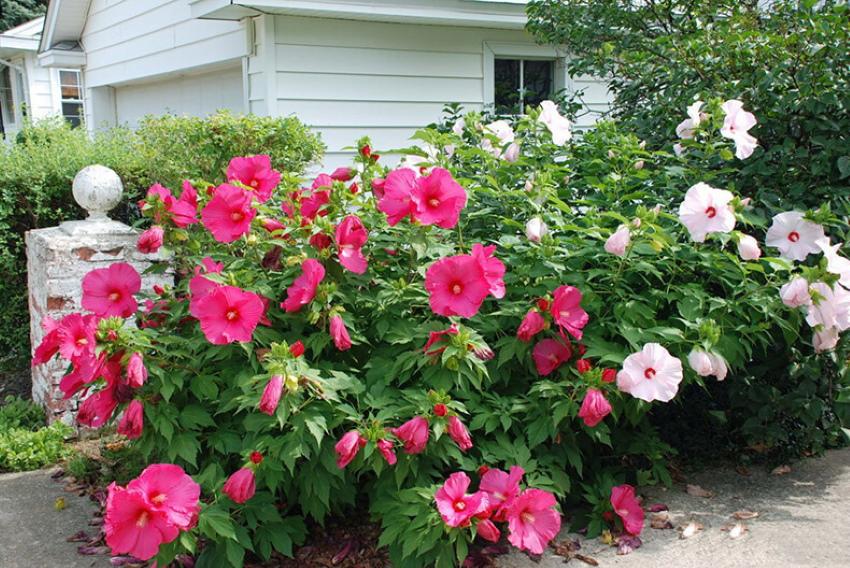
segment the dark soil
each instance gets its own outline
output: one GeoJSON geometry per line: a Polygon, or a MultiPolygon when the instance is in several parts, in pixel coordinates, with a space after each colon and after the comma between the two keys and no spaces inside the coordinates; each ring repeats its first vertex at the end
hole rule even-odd
{"type": "Polygon", "coordinates": [[[32,386],[30,369],[26,367],[20,369],[8,370],[4,368],[0,368],[0,405],[7,396],[18,396],[26,400],[31,399],[31,392],[32,386]]]}

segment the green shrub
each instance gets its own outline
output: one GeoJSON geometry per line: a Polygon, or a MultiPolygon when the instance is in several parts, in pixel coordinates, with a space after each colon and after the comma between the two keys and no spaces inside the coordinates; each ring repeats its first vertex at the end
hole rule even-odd
{"type": "Polygon", "coordinates": [[[112,215],[128,223],[138,219],[135,202],[154,181],[177,188],[184,177],[210,179],[220,177],[231,156],[270,153],[276,167],[297,173],[321,156],[323,148],[317,136],[295,119],[242,116],[222,112],[206,118],[179,117],[171,115],[145,118],[137,131],[117,128],[90,135],[84,130],[71,128],[66,121],[57,118],[26,125],[14,143],[0,149],[0,274],[5,275],[0,284],[3,308],[0,313],[0,370],[25,366],[30,352],[27,321],[26,270],[23,235],[30,229],[54,226],[64,220],[81,218],[83,214],[71,195],[71,182],[78,171],[87,165],[98,163],[114,169],[121,177],[125,186],[125,200],[112,215]]]}
{"type": "Polygon", "coordinates": [[[31,402],[18,397],[7,396],[0,407],[0,432],[6,431],[14,428],[34,430],[43,426],[45,422],[45,418],[44,411],[37,405],[31,402]]]}
{"type": "Polygon", "coordinates": [[[67,455],[68,450],[64,442],[66,437],[70,435],[73,429],[57,421],[50,426],[34,431],[23,429],[12,429],[4,432],[0,430],[0,472],[15,471],[27,471],[41,468],[54,463],[58,461],[67,455]]]}

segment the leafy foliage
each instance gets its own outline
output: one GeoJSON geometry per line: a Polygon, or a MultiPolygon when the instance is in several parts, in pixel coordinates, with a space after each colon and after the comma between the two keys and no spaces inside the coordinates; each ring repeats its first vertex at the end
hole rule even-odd
{"type": "Polygon", "coordinates": [[[3,32],[26,22],[44,14],[49,0],[2,0],[2,9],[0,9],[0,32],[3,32]]]}
{"type": "Polygon", "coordinates": [[[56,423],[48,427],[44,427],[44,414],[41,408],[29,401],[13,397],[7,397],[0,409],[0,472],[26,471],[43,467],[56,462],[65,456],[67,452],[64,442],[71,430],[67,425],[56,423]]]}

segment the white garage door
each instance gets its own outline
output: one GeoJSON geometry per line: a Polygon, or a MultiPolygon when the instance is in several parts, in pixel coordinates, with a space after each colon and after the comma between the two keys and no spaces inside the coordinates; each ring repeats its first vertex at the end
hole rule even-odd
{"type": "Polygon", "coordinates": [[[218,70],[202,74],[185,75],[160,81],[134,84],[116,88],[115,93],[117,123],[136,126],[141,118],[149,114],[157,115],[165,113],[172,113],[180,115],[205,116],[220,109],[226,109],[238,113],[244,112],[242,74],[241,67],[218,70]]]}

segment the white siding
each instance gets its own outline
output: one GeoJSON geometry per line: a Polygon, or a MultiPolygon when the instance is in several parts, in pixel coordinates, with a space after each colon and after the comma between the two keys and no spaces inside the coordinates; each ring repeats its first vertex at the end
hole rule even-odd
{"type": "Polygon", "coordinates": [[[35,52],[30,52],[24,57],[23,62],[27,79],[27,87],[29,91],[29,115],[35,120],[60,113],[58,79],[54,71],[39,65],[35,52]]]}
{"type": "Polygon", "coordinates": [[[192,19],[189,0],[92,0],[81,41],[87,55],[85,82],[89,88],[122,83],[227,62],[235,62],[248,53],[247,35],[241,22],[192,19]]]}
{"type": "Polygon", "coordinates": [[[155,81],[115,88],[116,122],[134,127],[138,124],[139,119],[149,114],[157,115],[165,113],[184,114],[194,116],[204,116],[223,108],[238,113],[244,112],[242,73],[241,66],[207,73],[182,76],[161,81],[155,81]]]}
{"type": "MultiPolygon", "coordinates": [[[[381,150],[406,146],[410,135],[418,128],[439,119],[445,102],[460,102],[468,110],[481,109],[485,103],[485,43],[496,42],[534,46],[534,40],[524,32],[511,30],[373,22],[276,15],[270,25],[267,17],[257,18],[257,37],[273,37],[274,53],[258,53],[249,62],[251,110],[281,115],[295,115],[319,131],[328,147],[325,166],[332,167],[348,161],[352,153],[341,148],[353,145],[358,137],[369,134],[375,148],[381,150]],[[273,100],[269,101],[269,69],[274,69],[273,100]]],[[[598,109],[606,104],[608,99],[604,84],[591,80],[587,82],[562,80],[561,84],[577,88],[589,86],[585,99],[598,109]]]]}

